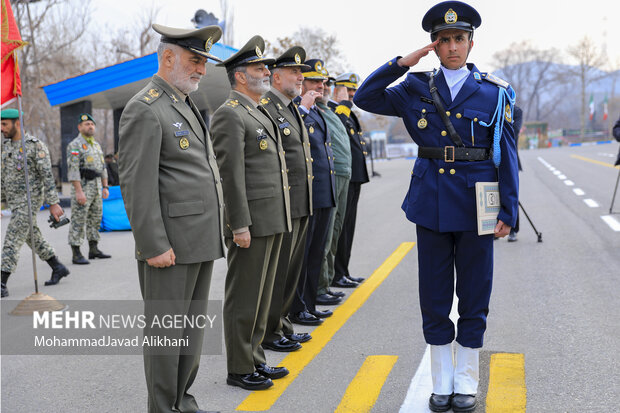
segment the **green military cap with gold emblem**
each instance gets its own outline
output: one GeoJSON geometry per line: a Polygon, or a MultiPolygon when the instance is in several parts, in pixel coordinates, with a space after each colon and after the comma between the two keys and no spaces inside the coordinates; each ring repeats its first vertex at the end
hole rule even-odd
{"type": "Polygon", "coordinates": [[[5,109],[1,111],[1,119],[19,119],[19,112],[18,110],[13,108],[8,108],[10,109],[5,109]]]}
{"type": "Polygon", "coordinates": [[[306,57],[306,52],[302,47],[298,46],[293,46],[286,51],[275,60],[275,63],[271,65],[271,68],[294,67],[298,67],[308,69],[311,67],[303,63],[306,57]]]}
{"type": "Polygon", "coordinates": [[[78,124],[82,123],[82,122],[90,120],[91,121],[96,124],[96,123],[93,117],[88,113],[84,113],[79,115],[78,124]]]}
{"type": "Polygon", "coordinates": [[[323,73],[324,67],[324,62],[320,59],[311,59],[304,62],[309,68],[302,68],[302,72],[304,79],[313,80],[326,80],[328,77],[323,73]]]}
{"type": "Polygon", "coordinates": [[[357,89],[360,82],[360,78],[357,74],[350,72],[344,73],[336,77],[335,82],[335,86],[344,86],[350,89],[357,89]]]}
{"type": "Polygon", "coordinates": [[[238,66],[256,63],[263,63],[267,65],[272,65],[275,61],[275,59],[263,57],[263,53],[265,49],[265,43],[263,38],[259,35],[255,35],[240,49],[234,54],[222,62],[217,64],[216,66],[225,66],[227,71],[229,71],[238,66]]]}
{"type": "Polygon", "coordinates": [[[211,54],[210,50],[215,43],[222,37],[222,31],[220,27],[215,25],[203,27],[198,29],[182,29],[169,27],[154,23],[152,26],[153,30],[162,35],[161,42],[166,43],[175,44],[197,54],[221,63],[221,59],[211,54]]]}

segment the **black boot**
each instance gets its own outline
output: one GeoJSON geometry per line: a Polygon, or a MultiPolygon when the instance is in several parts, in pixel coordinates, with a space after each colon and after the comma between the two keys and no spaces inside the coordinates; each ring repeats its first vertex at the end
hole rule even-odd
{"type": "Polygon", "coordinates": [[[97,246],[99,242],[95,241],[89,241],[89,253],[88,255],[89,259],[99,258],[103,259],[104,258],[111,258],[111,255],[104,254],[103,252],[99,250],[97,246]]]}
{"type": "Polygon", "coordinates": [[[6,284],[10,275],[10,273],[5,271],[1,271],[1,297],[3,298],[8,296],[9,292],[6,284]]]}
{"type": "Polygon", "coordinates": [[[84,257],[80,251],[80,247],[78,246],[71,246],[73,254],[72,259],[72,263],[75,264],[83,265],[85,264],[89,264],[89,261],[84,257]]]}
{"type": "Polygon", "coordinates": [[[47,260],[47,262],[53,270],[51,276],[50,280],[46,281],[45,284],[46,286],[53,285],[57,284],[61,278],[67,276],[70,272],[63,264],[59,262],[56,256],[55,256],[47,260]]]}

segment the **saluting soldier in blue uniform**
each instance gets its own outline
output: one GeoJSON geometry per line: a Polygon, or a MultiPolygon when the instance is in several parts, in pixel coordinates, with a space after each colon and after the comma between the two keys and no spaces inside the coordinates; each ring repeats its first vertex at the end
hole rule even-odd
{"type": "Polygon", "coordinates": [[[375,113],[402,117],[413,140],[420,146],[409,189],[402,206],[408,219],[416,224],[419,268],[419,290],[425,339],[431,346],[433,393],[428,401],[431,411],[471,411],[475,409],[478,383],[478,354],[482,346],[492,282],[493,266],[493,234],[479,236],[477,232],[475,182],[499,181],[501,205],[494,235],[501,237],[506,236],[516,221],[518,204],[518,182],[516,150],[511,117],[515,93],[505,81],[479,71],[475,65],[465,63],[473,45],[473,32],[481,23],[480,14],[469,5],[456,1],[438,3],[428,11],[422,21],[423,29],[431,33],[432,43],[403,57],[395,57],[375,71],[357,91],[353,101],[361,108],[375,113]],[[393,87],[387,87],[432,51],[436,52],[441,64],[440,69],[428,73],[410,73],[403,82],[393,87]],[[452,343],[455,338],[455,328],[449,316],[453,298],[455,267],[459,316],[456,340],[456,360],[454,360],[452,343]]]}

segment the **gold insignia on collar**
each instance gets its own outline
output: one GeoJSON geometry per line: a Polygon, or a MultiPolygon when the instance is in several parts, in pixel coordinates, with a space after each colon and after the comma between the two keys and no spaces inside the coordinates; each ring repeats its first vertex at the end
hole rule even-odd
{"type": "Polygon", "coordinates": [[[248,112],[252,112],[252,108],[248,105],[245,105],[245,106],[248,111],[248,112]]]}
{"type": "Polygon", "coordinates": [[[510,104],[507,104],[505,108],[505,115],[506,121],[511,122],[512,122],[512,116],[510,104]]]}
{"type": "Polygon", "coordinates": [[[282,110],[283,108],[278,102],[277,105],[278,110],[282,110]]]}
{"type": "Polygon", "coordinates": [[[189,141],[188,139],[184,137],[185,138],[180,139],[179,144],[180,148],[184,150],[188,148],[190,146],[189,141]]]}
{"type": "Polygon", "coordinates": [[[296,64],[301,64],[301,59],[299,55],[300,54],[295,54],[295,55],[294,59],[296,64]]]}
{"type": "Polygon", "coordinates": [[[205,43],[204,49],[205,47],[205,52],[207,52],[208,53],[213,45],[212,37],[209,37],[205,43]]]}
{"type": "Polygon", "coordinates": [[[260,48],[258,47],[260,46],[256,46],[255,50],[257,57],[262,58],[262,52],[260,48]]]}
{"type": "Polygon", "coordinates": [[[259,145],[260,149],[262,150],[266,150],[268,147],[268,143],[266,139],[261,139],[259,145]]]}
{"type": "Polygon", "coordinates": [[[170,95],[171,100],[175,103],[178,103],[178,100],[175,95],[170,95]]]}
{"type": "Polygon", "coordinates": [[[267,100],[269,99],[263,98],[260,101],[260,103],[264,105],[267,104],[268,104],[269,101],[267,100]]]}
{"type": "Polygon", "coordinates": [[[148,92],[149,96],[152,96],[150,97],[155,98],[159,96],[159,92],[158,91],[154,89],[150,89],[148,92]]]}
{"type": "Polygon", "coordinates": [[[422,118],[418,120],[417,125],[419,129],[423,129],[427,127],[428,123],[426,119],[424,118],[422,118]]]}
{"type": "Polygon", "coordinates": [[[451,8],[445,13],[444,18],[445,22],[448,24],[453,24],[457,22],[458,18],[458,16],[456,12],[451,8]]]}
{"type": "Polygon", "coordinates": [[[283,130],[283,134],[286,136],[290,135],[291,132],[289,128],[287,127],[286,126],[283,130]]]}

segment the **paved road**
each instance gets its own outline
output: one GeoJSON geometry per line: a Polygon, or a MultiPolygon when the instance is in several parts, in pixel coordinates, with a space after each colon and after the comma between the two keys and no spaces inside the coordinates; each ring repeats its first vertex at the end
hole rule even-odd
{"type": "MultiPolygon", "coordinates": [[[[481,405],[476,411],[483,412],[489,379],[489,358],[496,353],[524,354],[528,412],[612,412],[620,397],[620,370],[618,309],[620,302],[620,234],[600,217],[607,214],[618,171],[605,164],[613,164],[617,144],[522,151],[521,201],[543,236],[541,244],[523,216],[518,242],[496,241],[494,289],[482,360],[481,405]],[[599,207],[588,206],[583,199],[593,200],[599,207]]],[[[313,332],[314,340],[285,361],[300,371],[296,379],[273,387],[284,390],[276,397],[265,392],[256,395],[225,385],[225,358],[221,355],[205,356],[192,391],[203,409],[231,412],[243,403],[243,410],[256,410],[267,402],[271,412],[318,412],[355,411],[353,407],[345,408],[347,389],[365,362],[380,361],[369,370],[379,375],[351,386],[353,402],[368,398],[366,411],[391,413],[400,411],[427,347],[422,337],[417,292],[417,263],[414,224],[408,223],[399,209],[409,181],[413,160],[396,160],[374,164],[382,176],[363,186],[352,266],[355,276],[373,277],[358,289],[327,323],[313,332]],[[383,262],[402,247],[406,252],[401,260],[383,262]],[[396,356],[389,359],[373,359],[378,355],[396,356]]],[[[144,412],[146,399],[141,356],[1,356],[2,406],[6,412],[47,411],[144,412]]],[[[69,265],[72,273],[57,286],[40,289],[59,300],[140,300],[131,233],[102,233],[101,249],[113,255],[113,260],[94,261],[90,266],[69,265]]],[[[32,292],[30,249],[24,246],[18,269],[9,282],[11,298],[22,299],[32,292]]],[[[70,263],[70,249],[66,243],[67,227],[52,231],[45,223],[46,214],[41,213],[38,220],[45,236],[53,243],[62,262],[70,263]]],[[[225,260],[216,262],[210,299],[223,298],[225,260]]],[[[274,365],[280,363],[286,355],[268,352],[268,361],[274,365]]],[[[41,280],[50,277],[47,264],[37,261],[41,280]]],[[[426,411],[425,402],[401,411],[426,411]]],[[[3,234],[9,219],[1,219],[3,234]]]]}

